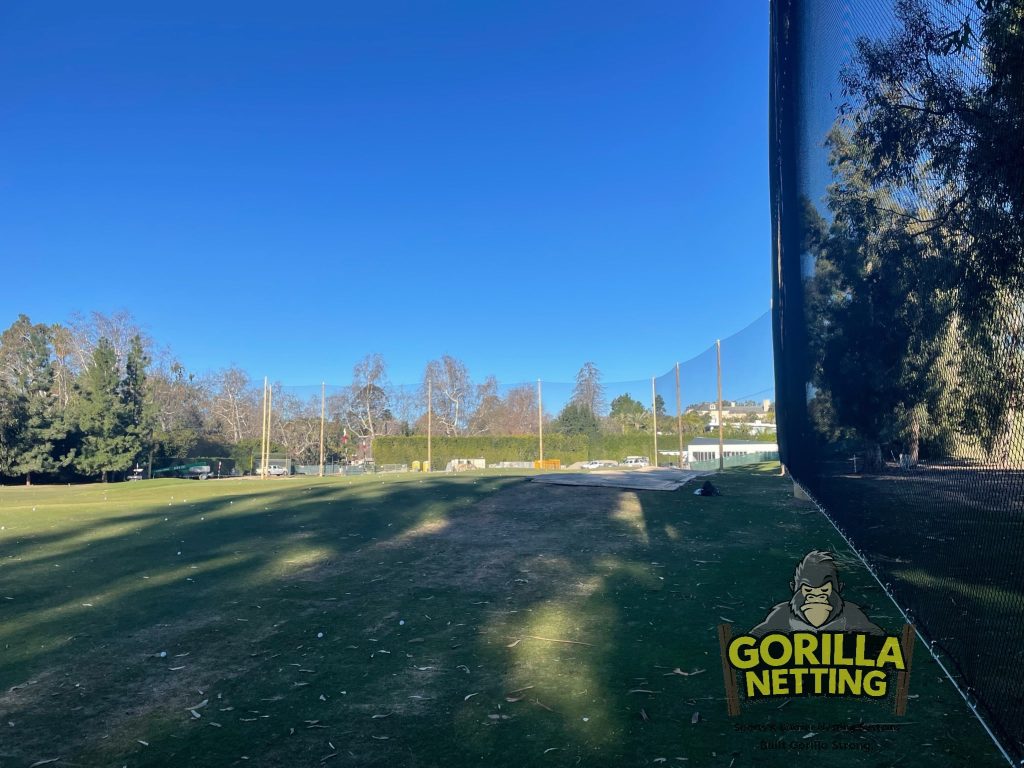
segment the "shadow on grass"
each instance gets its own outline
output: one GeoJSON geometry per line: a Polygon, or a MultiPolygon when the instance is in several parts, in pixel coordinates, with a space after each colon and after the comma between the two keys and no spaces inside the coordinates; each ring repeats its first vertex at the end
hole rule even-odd
{"type": "MultiPolygon", "coordinates": [[[[794,503],[775,466],[718,475],[722,498],[694,497],[690,488],[664,493],[536,485],[517,478],[471,477],[345,484],[328,481],[198,488],[188,483],[155,488],[141,511],[110,515],[101,505],[73,512],[59,506],[4,545],[0,587],[5,634],[0,681],[23,686],[0,696],[0,722],[13,721],[0,742],[0,758],[31,762],[59,755],[82,764],[299,765],[328,759],[340,765],[646,765],[657,759],[685,765],[792,765],[794,755],[761,750],[758,734],[739,733],[724,715],[715,626],[724,619],[751,626],[781,597],[795,562],[809,548],[841,548],[831,528],[806,504],[794,503]],[[163,506],[180,489],[196,499],[163,506]]],[[[947,723],[963,720],[965,711],[922,662],[920,704],[931,718],[899,735],[848,736],[844,742],[905,766],[993,753],[978,729],[967,722],[952,736],[947,723]]],[[[791,723],[890,719],[878,706],[798,701],[780,711],[750,710],[744,721],[791,723]]],[[[871,616],[890,628],[899,620],[848,556],[843,575],[871,616]]],[[[829,754],[829,765],[863,765],[852,749],[829,754]]]]}

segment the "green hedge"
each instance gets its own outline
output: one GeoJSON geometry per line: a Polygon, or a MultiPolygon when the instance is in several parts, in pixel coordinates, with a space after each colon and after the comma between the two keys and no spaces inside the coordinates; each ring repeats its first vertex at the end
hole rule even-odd
{"type": "MultiPolygon", "coordinates": [[[[582,435],[568,436],[552,433],[544,436],[545,459],[560,459],[565,466],[574,462],[592,459],[621,461],[624,457],[633,455],[644,456],[653,461],[653,439],[648,433],[605,434],[589,437],[582,435]]],[[[539,459],[536,435],[518,436],[434,437],[432,443],[434,469],[443,469],[451,459],[483,457],[490,464],[502,461],[533,461],[539,459]]],[[[377,464],[411,464],[415,461],[425,462],[427,454],[427,436],[416,435],[407,437],[377,437],[373,443],[373,454],[377,464]]],[[[676,434],[663,434],[658,437],[659,451],[678,450],[679,442],[676,434]]],[[[726,437],[743,437],[754,440],[774,441],[775,435],[751,437],[727,428],[726,437]]],[[[718,437],[716,432],[712,434],[684,434],[684,447],[694,437],[718,437]]],[[[673,461],[671,457],[659,456],[662,463],[673,461]]]]}
{"type": "MultiPolygon", "coordinates": [[[[485,458],[488,464],[504,461],[533,461],[538,459],[538,442],[536,436],[515,436],[433,437],[432,442],[432,456],[434,469],[444,469],[450,460],[462,458],[485,458]]],[[[424,462],[427,457],[427,436],[410,436],[406,437],[377,437],[372,444],[375,464],[410,464],[414,461],[424,462]]],[[[545,459],[560,459],[564,465],[588,459],[588,444],[585,436],[568,436],[553,434],[544,438],[545,459]]]]}

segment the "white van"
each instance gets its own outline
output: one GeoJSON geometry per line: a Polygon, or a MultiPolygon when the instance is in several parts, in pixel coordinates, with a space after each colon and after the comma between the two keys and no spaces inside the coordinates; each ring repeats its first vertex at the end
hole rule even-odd
{"type": "Polygon", "coordinates": [[[627,456],[619,465],[629,467],[647,467],[650,463],[647,457],[639,456],[627,456]]]}

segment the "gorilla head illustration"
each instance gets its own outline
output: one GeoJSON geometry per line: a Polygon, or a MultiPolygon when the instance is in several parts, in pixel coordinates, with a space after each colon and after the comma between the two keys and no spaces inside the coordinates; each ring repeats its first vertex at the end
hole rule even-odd
{"type": "Polygon", "coordinates": [[[774,632],[789,633],[798,631],[863,632],[878,635],[884,634],[883,630],[871,622],[859,606],[842,598],[843,583],[839,581],[835,560],[830,552],[814,550],[806,554],[796,567],[790,587],[792,595],[789,601],[775,606],[763,622],[752,629],[750,635],[759,636],[774,632]]]}

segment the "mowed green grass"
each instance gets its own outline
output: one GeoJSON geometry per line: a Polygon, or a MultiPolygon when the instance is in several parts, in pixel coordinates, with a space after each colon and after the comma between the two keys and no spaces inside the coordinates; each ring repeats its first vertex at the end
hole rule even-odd
{"type": "Polygon", "coordinates": [[[745,706],[741,718],[727,718],[715,625],[730,619],[740,631],[758,622],[785,595],[795,562],[812,547],[837,551],[848,598],[862,604],[874,620],[894,632],[901,625],[897,612],[818,512],[793,496],[774,465],[717,475],[723,497],[694,497],[689,486],[672,493],[539,485],[509,472],[426,478],[414,475],[356,478],[193,481],[162,480],[104,486],[0,488],[0,766],[24,766],[58,757],[57,765],[112,766],[217,765],[578,766],[1002,765],[997,752],[920,644],[915,655],[908,717],[897,719],[882,705],[865,701],[798,699],[745,706]],[[896,722],[895,730],[833,730],[896,722]]]}

